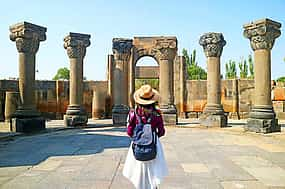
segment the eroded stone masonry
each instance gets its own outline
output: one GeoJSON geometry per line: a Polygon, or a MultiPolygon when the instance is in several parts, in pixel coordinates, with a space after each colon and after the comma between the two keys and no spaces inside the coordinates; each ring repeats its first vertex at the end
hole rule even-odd
{"type": "Polygon", "coordinates": [[[10,39],[16,42],[16,46],[19,53],[19,80],[0,80],[0,119],[4,120],[11,125],[12,130],[26,132],[43,129],[45,128],[45,119],[65,119],[65,126],[86,126],[89,116],[95,119],[106,118],[112,118],[115,126],[125,124],[128,111],[135,106],[132,95],[135,90],[135,78],[152,78],[159,79],[160,105],[164,120],[166,125],[176,125],[178,117],[200,117],[201,125],[208,127],[226,127],[228,118],[248,118],[248,123],[244,130],[266,133],[280,131],[277,119],[284,119],[285,86],[279,82],[273,89],[271,85],[271,53],[275,41],[280,35],[281,24],[268,19],[263,19],[244,25],[244,36],[250,40],[250,44],[254,52],[255,80],[234,79],[230,80],[220,80],[220,69],[221,65],[220,58],[226,42],[222,33],[209,32],[202,35],[198,43],[203,47],[207,60],[208,81],[187,79],[185,58],[177,53],[178,39],[173,36],[143,37],[136,37],[132,39],[120,38],[114,38],[112,42],[113,53],[108,56],[106,81],[83,81],[83,60],[86,53],[86,49],[90,44],[90,35],[78,33],[69,33],[64,39],[64,44],[70,63],[70,81],[35,81],[35,58],[40,42],[46,40],[46,28],[26,22],[20,23],[10,27],[10,39]],[[144,67],[136,66],[139,59],[146,56],[154,58],[158,65],[144,67]]]}

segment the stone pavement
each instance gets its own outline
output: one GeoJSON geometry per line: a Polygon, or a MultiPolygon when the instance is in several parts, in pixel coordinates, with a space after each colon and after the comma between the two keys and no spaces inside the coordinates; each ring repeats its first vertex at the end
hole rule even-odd
{"type": "MultiPolygon", "coordinates": [[[[26,189],[41,188],[60,189],[64,188],[69,189],[91,188],[100,189],[132,189],[133,187],[127,179],[122,176],[122,170],[130,141],[126,135],[124,127],[114,127],[110,124],[110,120],[96,121],[93,127],[81,129],[65,129],[33,135],[25,135],[13,137],[9,140],[0,141],[0,188],[9,189],[26,189]]],[[[159,189],[235,189],[264,189],[268,188],[275,189],[285,188],[285,132],[265,135],[250,133],[244,133],[240,126],[244,122],[236,121],[230,123],[236,127],[220,129],[210,129],[200,128],[197,122],[184,121],[180,123],[181,128],[175,127],[168,127],[166,136],[161,139],[169,168],[169,174],[162,183],[159,189]]],[[[48,122],[48,128],[61,128],[62,122],[58,121],[48,122]]]]}

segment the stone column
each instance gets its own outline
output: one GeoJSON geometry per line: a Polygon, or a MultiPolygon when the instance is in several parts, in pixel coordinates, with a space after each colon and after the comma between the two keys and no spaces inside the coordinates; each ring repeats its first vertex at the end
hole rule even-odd
{"type": "Polygon", "coordinates": [[[112,96],[113,80],[113,59],[114,59],[113,55],[108,55],[108,72],[107,76],[108,80],[108,88],[107,95],[105,101],[106,102],[105,105],[105,117],[107,118],[111,118],[112,112],[112,96]]]}
{"type": "Polygon", "coordinates": [[[6,92],[5,107],[5,120],[6,122],[10,122],[15,113],[17,108],[20,103],[19,102],[19,92],[14,92],[8,91],[6,92]]]}
{"type": "Polygon", "coordinates": [[[180,114],[182,114],[179,116],[185,117],[185,109],[186,101],[185,99],[186,95],[186,89],[185,91],[186,87],[187,67],[185,60],[185,57],[183,56],[179,56],[180,60],[180,112],[181,110],[180,114]]]}
{"type": "Polygon", "coordinates": [[[275,39],[279,37],[281,34],[280,28],[281,24],[277,22],[267,19],[263,19],[243,26],[244,30],[244,36],[250,40],[251,47],[254,51],[254,71],[255,75],[254,79],[255,85],[255,90],[254,105],[250,113],[248,121],[245,130],[257,132],[266,133],[276,132],[280,131],[280,125],[278,125],[278,121],[274,112],[271,99],[271,50],[274,44],[275,39]]]}
{"type": "Polygon", "coordinates": [[[95,88],[93,91],[92,106],[92,119],[99,119],[104,117],[105,107],[105,100],[106,94],[103,92],[95,88]]]}
{"type": "Polygon", "coordinates": [[[174,82],[173,65],[174,59],[177,53],[177,41],[176,37],[166,37],[168,38],[163,38],[156,40],[156,44],[155,47],[158,53],[157,54],[157,58],[159,62],[160,69],[159,78],[160,76],[159,86],[159,90],[161,97],[160,102],[160,106],[163,116],[165,126],[166,125],[172,125],[172,126],[176,125],[177,119],[177,112],[176,107],[174,104],[174,82]]]}
{"type": "Polygon", "coordinates": [[[114,68],[113,71],[113,86],[112,93],[113,105],[112,114],[113,124],[116,125],[122,125],[126,124],[127,117],[129,109],[128,104],[128,66],[130,55],[131,55],[132,41],[131,39],[115,38],[113,40],[114,68]]]}
{"type": "Polygon", "coordinates": [[[222,53],[223,47],[226,43],[222,34],[223,33],[207,33],[202,35],[199,41],[199,45],[203,46],[204,52],[207,58],[207,103],[203,111],[203,113],[200,117],[200,121],[201,125],[208,127],[227,127],[227,118],[224,113],[223,107],[221,103],[221,90],[220,67],[220,57],[222,53]]]}
{"type": "Polygon", "coordinates": [[[20,98],[21,104],[15,113],[15,119],[12,120],[12,130],[19,132],[29,132],[37,130],[45,129],[45,121],[41,116],[40,118],[40,113],[36,110],[35,99],[34,90],[35,92],[35,55],[38,50],[40,42],[46,40],[46,28],[26,22],[22,22],[14,25],[10,27],[10,39],[16,42],[16,46],[19,53],[19,86],[20,98]]]}
{"type": "Polygon", "coordinates": [[[66,127],[67,126],[83,126],[87,124],[88,120],[87,112],[86,111],[82,104],[83,100],[83,60],[85,56],[87,47],[90,46],[90,35],[77,33],[69,33],[64,39],[64,47],[67,51],[68,56],[70,60],[70,86],[69,84],[70,90],[70,98],[69,96],[70,103],[67,109],[66,114],[64,117],[66,127]]]}

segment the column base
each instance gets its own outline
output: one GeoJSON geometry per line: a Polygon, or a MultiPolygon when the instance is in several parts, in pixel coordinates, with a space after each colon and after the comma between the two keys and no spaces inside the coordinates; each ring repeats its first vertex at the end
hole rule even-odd
{"type": "Polygon", "coordinates": [[[30,118],[12,118],[11,121],[11,131],[16,132],[22,132],[26,133],[40,131],[45,129],[46,127],[45,123],[45,119],[41,117],[32,117],[30,118]]]}
{"type": "Polygon", "coordinates": [[[253,107],[251,112],[250,113],[248,121],[247,119],[247,124],[248,125],[244,126],[245,131],[250,131],[260,133],[265,133],[280,132],[281,130],[280,124],[279,126],[278,123],[278,118],[277,120],[272,106],[268,105],[269,106],[264,105],[266,106],[255,106],[253,107]]]}
{"type": "Polygon", "coordinates": [[[84,108],[79,105],[69,105],[67,111],[65,116],[64,114],[64,125],[67,127],[86,126],[88,122],[88,117],[86,112],[84,108]]]}
{"type": "Polygon", "coordinates": [[[113,109],[112,110],[112,115],[113,125],[118,126],[118,125],[122,126],[126,125],[127,121],[127,117],[129,112],[129,107],[125,105],[114,105],[113,109]]]}
{"type": "Polygon", "coordinates": [[[176,109],[175,105],[161,105],[161,109],[163,121],[165,126],[176,126],[176,125],[178,121],[177,113],[177,109],[176,109]]]}
{"type": "Polygon", "coordinates": [[[227,121],[228,121],[227,117],[224,112],[222,105],[218,105],[218,104],[216,105],[206,105],[206,106],[203,113],[202,114],[199,118],[201,127],[202,126],[209,127],[227,127],[227,121]]]}
{"type": "Polygon", "coordinates": [[[12,117],[10,123],[10,130],[14,132],[25,132],[23,133],[35,132],[43,130],[46,128],[45,121],[45,120],[42,116],[41,118],[41,113],[36,110],[34,106],[26,107],[22,107],[20,106],[15,112],[12,117]]]}

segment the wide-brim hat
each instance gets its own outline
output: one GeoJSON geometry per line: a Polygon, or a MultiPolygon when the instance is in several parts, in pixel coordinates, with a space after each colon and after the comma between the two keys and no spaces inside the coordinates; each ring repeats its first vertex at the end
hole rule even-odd
{"type": "Polygon", "coordinates": [[[158,102],[158,101],[160,97],[159,92],[151,87],[151,86],[147,84],[148,85],[142,85],[139,89],[135,91],[133,96],[136,103],[144,105],[154,104],[152,103],[158,102]]]}

